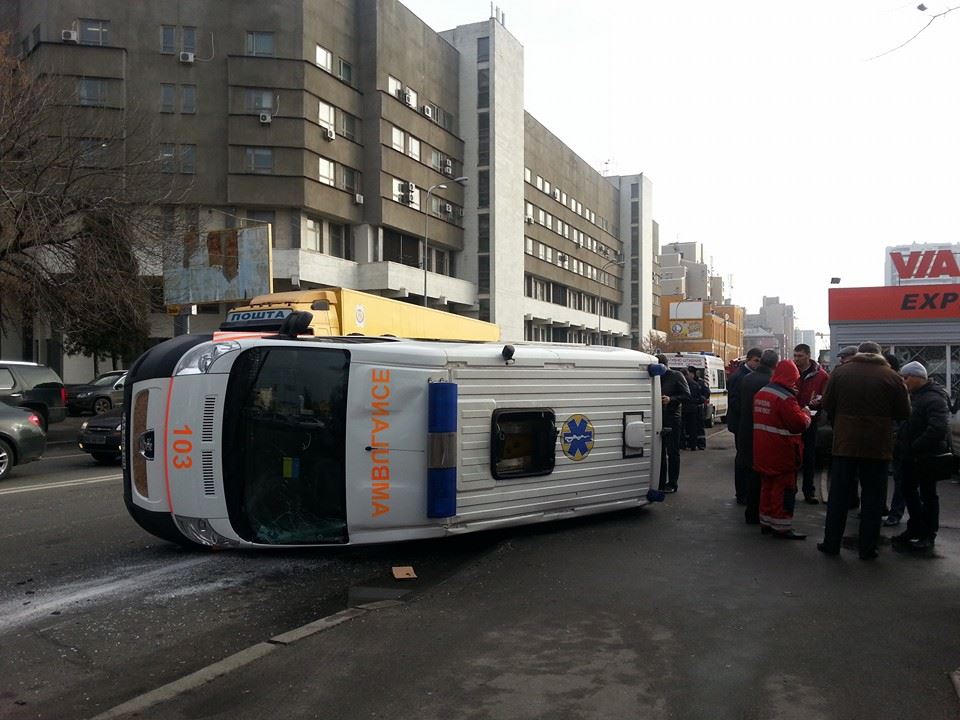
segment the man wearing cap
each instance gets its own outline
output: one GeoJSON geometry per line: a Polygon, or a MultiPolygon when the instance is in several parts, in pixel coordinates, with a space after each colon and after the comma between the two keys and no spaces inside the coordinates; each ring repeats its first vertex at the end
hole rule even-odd
{"type": "Polygon", "coordinates": [[[949,399],[944,388],[928,379],[926,368],[921,363],[914,361],[904,365],[899,371],[910,394],[912,408],[909,419],[900,427],[896,442],[895,455],[900,462],[902,490],[909,514],[909,521],[905,532],[893,538],[895,548],[919,551],[932,549],[939,526],[939,500],[936,487],[937,477],[931,469],[924,467],[924,459],[949,452],[949,399]]]}
{"type": "Polygon", "coordinates": [[[861,518],[859,530],[859,554],[861,559],[870,560],[876,558],[882,518],[884,492],[893,446],[893,422],[907,419],[910,414],[910,403],[903,381],[889,366],[876,343],[866,342],[858,346],[858,351],[850,360],[834,370],[825,389],[822,404],[833,424],[831,483],[823,541],[817,545],[818,550],[828,555],[838,555],[847,519],[849,491],[859,478],[861,493],[861,518]]]}
{"type": "Polygon", "coordinates": [[[857,353],[857,346],[853,345],[842,347],[838,354],[838,366],[843,365],[850,361],[857,353]]]}

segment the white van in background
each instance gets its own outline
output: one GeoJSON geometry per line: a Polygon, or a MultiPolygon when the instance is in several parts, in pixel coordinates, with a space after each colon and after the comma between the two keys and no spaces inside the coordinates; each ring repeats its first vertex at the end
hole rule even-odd
{"type": "Polygon", "coordinates": [[[667,354],[669,368],[682,371],[691,366],[697,369],[698,373],[707,383],[710,390],[710,401],[705,414],[705,427],[712,427],[716,421],[725,419],[728,406],[728,395],[726,385],[726,374],[724,362],[721,358],[711,353],[692,352],[667,354]]]}

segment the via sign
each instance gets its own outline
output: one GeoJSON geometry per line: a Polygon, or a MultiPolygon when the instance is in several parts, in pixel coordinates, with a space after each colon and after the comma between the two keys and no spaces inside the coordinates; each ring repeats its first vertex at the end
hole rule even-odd
{"type": "Polygon", "coordinates": [[[960,253],[960,245],[917,245],[887,248],[886,285],[893,285],[953,283],[960,281],[960,263],[957,258],[960,253]]]}

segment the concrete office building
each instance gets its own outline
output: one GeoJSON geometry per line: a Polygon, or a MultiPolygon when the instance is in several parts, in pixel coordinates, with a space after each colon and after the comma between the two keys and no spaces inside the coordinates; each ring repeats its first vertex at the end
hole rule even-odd
{"type": "Polygon", "coordinates": [[[792,353],[795,325],[794,309],[792,305],[781,303],[779,297],[766,297],[762,298],[762,305],[758,313],[746,315],[746,328],[763,330],[777,338],[777,348],[783,358],[792,353]]]}
{"type": "MultiPolygon", "coordinates": [[[[499,323],[504,339],[637,344],[653,326],[656,308],[653,275],[656,225],[652,217],[652,183],[644,176],[603,177],[523,108],[523,48],[499,17],[437,33],[396,0],[211,0],[200,3],[166,0],[132,4],[124,0],[16,0],[5,5],[0,24],[14,36],[27,68],[62,76],[77,86],[77,104],[101,113],[145,113],[155,131],[164,168],[188,185],[185,202],[165,210],[196,231],[263,223],[272,224],[274,290],[341,285],[435,307],[499,323]]],[[[41,338],[18,354],[17,328],[5,328],[2,355],[61,364],[41,338]]],[[[210,302],[192,321],[192,331],[215,328],[228,305],[210,302]]],[[[159,311],[151,316],[153,337],[172,336],[174,321],[159,311]]],[[[68,380],[86,379],[90,364],[69,358],[62,369],[68,380]]]]}

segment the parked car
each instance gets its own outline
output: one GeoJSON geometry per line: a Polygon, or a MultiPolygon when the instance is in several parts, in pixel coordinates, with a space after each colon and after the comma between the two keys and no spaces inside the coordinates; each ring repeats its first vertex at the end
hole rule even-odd
{"type": "Polygon", "coordinates": [[[15,465],[19,465],[39,459],[45,450],[46,436],[41,426],[40,416],[35,411],[0,403],[0,481],[8,477],[15,465]]]}
{"type": "Polygon", "coordinates": [[[118,407],[97,415],[86,421],[81,425],[78,437],[78,444],[80,449],[91,454],[94,460],[102,464],[113,464],[120,460],[121,454],[121,427],[122,409],[118,407]]]}
{"type": "Polygon", "coordinates": [[[66,417],[67,391],[58,374],[49,367],[28,362],[0,360],[0,399],[7,404],[33,410],[40,418],[42,430],[46,431],[49,424],[63,421],[66,417]]]}
{"type": "Polygon", "coordinates": [[[99,415],[115,407],[122,407],[123,399],[123,393],[126,371],[111,371],[100,375],[88,383],[67,386],[67,409],[70,415],[78,415],[85,412],[91,412],[99,415]]]}

